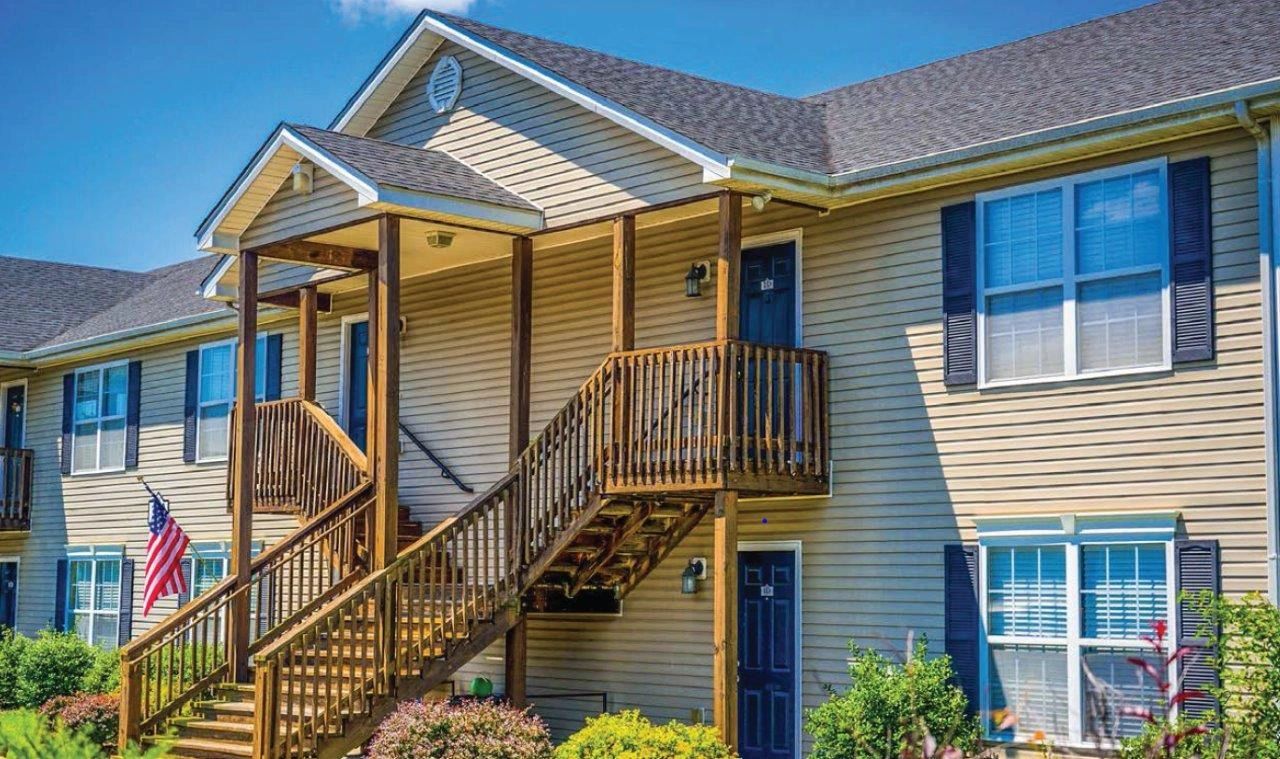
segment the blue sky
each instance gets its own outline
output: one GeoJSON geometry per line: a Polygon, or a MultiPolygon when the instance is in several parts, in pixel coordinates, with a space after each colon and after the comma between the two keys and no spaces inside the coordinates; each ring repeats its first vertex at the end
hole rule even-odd
{"type": "Polygon", "coordinates": [[[273,127],[283,120],[326,126],[423,5],[464,12],[478,20],[715,78],[790,95],[804,95],[1134,7],[1142,0],[1076,0],[1070,4],[1020,0],[786,0],[646,0],[642,2],[533,0],[134,0],[128,3],[0,0],[0,254],[144,270],[195,256],[193,230],[273,127]]]}

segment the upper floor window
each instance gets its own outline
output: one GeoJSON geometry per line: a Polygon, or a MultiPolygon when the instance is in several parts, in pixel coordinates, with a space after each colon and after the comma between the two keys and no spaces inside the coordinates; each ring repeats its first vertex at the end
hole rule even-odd
{"type": "MultiPolygon", "coordinates": [[[[196,452],[198,461],[223,460],[228,454],[230,435],[230,412],[235,399],[236,367],[236,340],[228,340],[203,346],[199,349],[198,384],[198,407],[196,417],[196,452]]],[[[256,340],[255,377],[255,397],[258,402],[264,401],[267,383],[267,335],[261,333],[256,340]]]]}
{"type": "Polygon", "coordinates": [[[1171,364],[1168,226],[1165,159],[1157,159],[978,195],[980,366],[984,385],[1169,368],[1171,364]]]}
{"type": "Polygon", "coordinates": [[[94,472],[120,471],[125,468],[127,400],[128,396],[128,363],[121,362],[77,370],[74,378],[71,473],[75,474],[94,472]]]}

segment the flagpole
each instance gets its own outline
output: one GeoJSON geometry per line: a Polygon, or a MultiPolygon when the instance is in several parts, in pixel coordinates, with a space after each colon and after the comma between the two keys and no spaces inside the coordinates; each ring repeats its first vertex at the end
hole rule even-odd
{"type": "Polygon", "coordinates": [[[160,497],[158,493],[148,484],[142,475],[137,475],[136,479],[148,492],[153,497],[163,501],[164,499],[160,497]]]}

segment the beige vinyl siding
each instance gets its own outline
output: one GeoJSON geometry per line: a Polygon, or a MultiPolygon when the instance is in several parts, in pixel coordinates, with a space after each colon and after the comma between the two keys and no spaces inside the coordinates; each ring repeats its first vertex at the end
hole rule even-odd
{"type": "MultiPolygon", "coordinates": [[[[176,598],[159,601],[150,616],[142,616],[143,571],[147,538],[148,496],[135,477],[141,475],[170,501],[173,515],[193,542],[230,540],[231,522],[225,499],[226,463],[189,464],[182,462],[186,351],[207,341],[171,345],[115,356],[107,360],[142,360],[142,370],[138,469],[117,473],[62,476],[60,466],[63,374],[100,362],[61,366],[29,375],[27,445],[36,453],[31,534],[24,536],[0,535],[0,556],[20,555],[18,629],[27,635],[52,625],[54,619],[56,564],[69,545],[124,546],[126,558],[135,559],[133,635],[140,634],[176,608],[176,598]]],[[[295,519],[273,516],[255,518],[255,538],[270,544],[298,525],[295,519]]],[[[284,386],[289,394],[295,389],[296,340],[289,336],[284,342],[284,386]]]]}
{"type": "Polygon", "coordinates": [[[426,62],[368,132],[368,137],[442,150],[544,209],[548,227],[707,191],[699,166],[507,69],[453,43],[445,42],[426,62]],[[426,100],[426,84],[440,56],[453,55],[463,66],[463,90],[453,111],[437,115],[426,100]]]}
{"type": "Polygon", "coordinates": [[[266,203],[241,235],[240,246],[243,251],[255,246],[337,226],[366,217],[373,217],[378,212],[358,206],[358,193],[335,177],[318,166],[314,168],[312,193],[305,195],[294,193],[290,179],[286,178],[277,191],[266,203]]]}
{"type": "MultiPolygon", "coordinates": [[[[939,651],[943,634],[942,545],[974,539],[973,518],[992,515],[1174,510],[1181,512],[1187,535],[1221,540],[1225,588],[1234,593],[1265,587],[1265,489],[1253,142],[1229,133],[984,184],[836,212],[827,217],[780,205],[744,216],[747,237],[801,227],[805,345],[830,352],[835,494],[832,498],[762,501],[743,504],[742,541],[798,540],[803,542],[804,699],[810,708],[823,698],[823,685],[844,685],[848,643],[901,648],[909,633],[926,634],[939,651]],[[1218,358],[1167,372],[1001,389],[945,388],[941,375],[939,209],[983,189],[1165,154],[1172,160],[1211,155],[1218,358]]],[[[710,708],[710,586],[693,598],[679,594],[679,573],[689,558],[711,553],[709,529],[704,524],[627,599],[622,618],[540,618],[530,624],[530,693],[607,690],[612,709],[634,706],[659,719],[689,719],[692,708],[710,708]]],[[[448,435],[423,425],[438,454],[478,464],[467,480],[481,489],[503,470],[508,289],[505,266],[490,264],[417,281],[406,289],[407,335],[403,410],[408,417],[448,419],[448,435]]],[[[535,433],[601,360],[608,348],[610,251],[606,238],[534,252],[533,415],[535,433]]],[[[714,297],[686,299],[682,279],[689,264],[715,254],[715,219],[704,217],[639,232],[637,276],[637,344],[651,346],[711,338],[714,297]]],[[[571,728],[599,702],[577,699],[548,702],[539,708],[559,733],[571,728]]],[[[501,681],[500,646],[462,670],[459,681],[481,672],[501,681]]],[[[413,508],[421,513],[462,505],[467,497],[445,491],[444,500],[413,508]]]]}

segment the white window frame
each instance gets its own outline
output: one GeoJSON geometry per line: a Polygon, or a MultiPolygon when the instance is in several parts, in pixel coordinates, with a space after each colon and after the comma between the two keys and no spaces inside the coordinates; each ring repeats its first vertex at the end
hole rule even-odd
{"type": "MultiPolygon", "coordinates": [[[[217,406],[226,403],[229,407],[234,406],[238,368],[238,355],[236,350],[238,337],[201,344],[197,349],[198,360],[196,369],[197,377],[195,422],[196,428],[196,463],[219,463],[228,461],[228,456],[218,456],[204,455],[201,449],[200,422],[201,412],[205,407],[217,406]],[[231,363],[231,397],[225,401],[214,401],[206,402],[202,400],[203,366],[205,351],[218,348],[230,345],[232,358],[231,363]]],[[[262,349],[263,365],[269,348],[267,341],[271,333],[261,332],[256,336],[256,346],[261,345],[262,349]]],[[[255,402],[262,403],[265,399],[266,384],[269,380],[264,376],[263,388],[259,390],[256,385],[258,367],[255,361],[255,402]]],[[[228,423],[228,449],[230,441],[231,427],[228,423]]]]}
{"type": "Polygon", "coordinates": [[[1049,383],[1088,378],[1142,374],[1171,370],[1172,363],[1171,301],[1169,247],[1169,211],[1167,176],[1167,157],[1158,158],[994,190],[976,195],[976,251],[977,351],[980,388],[1049,383]],[[1162,248],[1165,252],[1158,264],[1086,274],[1076,274],[1075,186],[1108,178],[1143,172],[1156,169],[1159,174],[1160,197],[1162,248]],[[1090,371],[1081,371],[1078,366],[1079,350],[1076,294],[1080,284],[1092,281],[1117,279],[1157,271],[1161,272],[1162,334],[1162,360],[1161,364],[1090,371]],[[984,207],[987,202],[1053,189],[1060,189],[1062,201],[1062,276],[1058,278],[991,288],[985,286],[985,248],[984,207]],[[995,295],[1052,288],[1062,288],[1063,374],[998,380],[988,379],[986,350],[987,336],[986,312],[988,298],[995,295]]]}
{"type": "Polygon", "coordinates": [[[115,615],[115,630],[110,640],[112,649],[117,647],[121,613],[125,599],[119,594],[117,606],[114,610],[98,609],[96,592],[99,567],[101,562],[114,561],[119,565],[119,573],[122,591],[124,578],[123,574],[124,546],[113,545],[109,546],[89,545],[85,546],[69,546],[66,550],[66,558],[68,562],[67,587],[63,589],[65,593],[65,606],[64,613],[68,629],[77,632],[76,619],[77,614],[88,615],[90,636],[88,643],[95,645],[92,639],[98,617],[111,614],[115,615]],[[72,564],[78,561],[88,561],[91,567],[90,580],[90,609],[86,611],[79,611],[73,608],[71,588],[74,581],[72,564]]]}
{"type": "Polygon", "coordinates": [[[198,562],[203,561],[219,561],[221,565],[221,574],[218,582],[226,578],[229,572],[230,541],[205,541],[207,542],[191,543],[189,550],[192,563],[190,596],[194,599],[198,597],[196,589],[198,562]]]}
{"type": "Polygon", "coordinates": [[[128,466],[123,457],[119,467],[103,467],[101,463],[102,457],[102,447],[101,430],[104,422],[117,421],[124,421],[127,451],[128,381],[128,358],[120,360],[82,367],[73,371],[71,422],[71,447],[70,454],[72,476],[124,472],[128,466]],[[120,414],[105,416],[101,414],[102,394],[105,388],[104,378],[106,370],[123,366],[126,370],[126,398],[125,407],[120,414]],[[99,384],[98,415],[92,419],[78,420],[75,411],[81,374],[88,374],[93,372],[98,372],[99,384]],[[78,425],[92,421],[96,424],[95,437],[95,466],[91,469],[81,469],[76,467],[75,451],[78,425]]]}
{"type": "MultiPolygon", "coordinates": [[[[979,603],[981,624],[979,630],[979,693],[984,739],[1005,744],[1025,744],[1030,742],[1032,733],[1042,726],[1017,724],[1013,738],[993,735],[991,729],[993,707],[990,694],[990,667],[991,645],[1028,645],[1065,649],[1068,699],[1066,718],[1069,732],[1065,748],[1090,748],[1094,745],[1084,735],[1084,680],[1081,665],[1082,649],[1096,647],[1126,649],[1147,654],[1152,650],[1143,642],[1126,639],[1087,638],[1083,636],[1081,616],[1081,551],[1085,545],[1161,545],[1165,547],[1167,623],[1169,634],[1165,642],[1167,653],[1175,649],[1178,612],[1173,531],[1153,526],[1150,520],[1164,515],[1150,515],[1145,519],[1131,515],[1095,514],[1101,529],[1077,531],[1077,520],[1090,517],[1060,517],[1061,528],[1047,527],[1028,519],[1016,529],[996,531],[994,535],[979,537],[979,603]],[[1065,547],[1066,560],[1067,636],[1052,638],[1018,635],[990,635],[988,631],[989,609],[988,548],[1026,547],[1065,547]]],[[[1168,666],[1168,682],[1177,682],[1176,662],[1168,666]]],[[[988,521],[1005,521],[999,518],[988,521]]]]}

